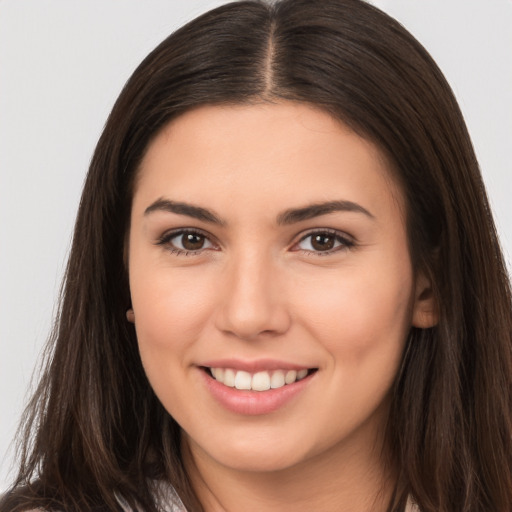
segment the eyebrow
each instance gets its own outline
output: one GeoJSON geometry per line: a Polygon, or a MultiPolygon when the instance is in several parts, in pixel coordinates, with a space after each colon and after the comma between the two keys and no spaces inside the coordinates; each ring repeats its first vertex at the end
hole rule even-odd
{"type": "Polygon", "coordinates": [[[288,225],[292,224],[324,215],[336,212],[352,212],[361,213],[372,219],[375,219],[374,215],[357,203],[345,200],[338,200],[321,203],[318,203],[299,208],[288,209],[279,215],[276,222],[280,225],[288,225]]]}
{"type": "Polygon", "coordinates": [[[144,212],[144,216],[157,211],[162,211],[191,217],[204,222],[220,225],[224,225],[226,223],[218,217],[215,213],[205,208],[192,205],[187,203],[174,201],[168,199],[160,198],[150,205],[144,212]]]}
{"type": "MultiPolygon", "coordinates": [[[[338,200],[321,203],[317,203],[298,208],[294,208],[288,209],[277,216],[277,225],[289,225],[324,215],[336,212],[352,212],[361,213],[372,219],[375,218],[373,214],[357,203],[345,200],[338,200]]],[[[223,226],[227,223],[224,221],[213,212],[208,209],[183,202],[174,201],[164,198],[160,198],[144,210],[144,216],[157,211],[163,211],[187,216],[202,221],[223,226]]]]}

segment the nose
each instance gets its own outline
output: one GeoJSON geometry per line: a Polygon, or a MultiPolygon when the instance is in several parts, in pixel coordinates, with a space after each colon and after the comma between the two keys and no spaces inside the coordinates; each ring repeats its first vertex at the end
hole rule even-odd
{"type": "Polygon", "coordinates": [[[230,265],[221,287],[219,295],[219,305],[216,324],[218,329],[226,333],[245,340],[254,340],[260,337],[268,337],[277,336],[286,332],[290,325],[290,315],[284,292],[282,271],[270,261],[271,258],[259,256],[254,253],[239,258],[230,265]]]}

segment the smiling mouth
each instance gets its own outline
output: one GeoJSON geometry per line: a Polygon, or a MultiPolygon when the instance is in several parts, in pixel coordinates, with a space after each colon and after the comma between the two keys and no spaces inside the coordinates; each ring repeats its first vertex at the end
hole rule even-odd
{"type": "Polygon", "coordinates": [[[284,370],[262,371],[251,373],[246,371],[229,368],[208,367],[201,368],[213,379],[225,386],[239,390],[258,391],[266,391],[272,389],[278,389],[304,379],[313,373],[317,371],[317,368],[294,370],[284,370]]]}

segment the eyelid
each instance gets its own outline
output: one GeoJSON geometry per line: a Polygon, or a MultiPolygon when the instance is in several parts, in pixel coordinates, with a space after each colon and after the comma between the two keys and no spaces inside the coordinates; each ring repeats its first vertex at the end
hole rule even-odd
{"type": "MultiPolygon", "coordinates": [[[[351,249],[357,244],[354,237],[343,231],[331,228],[311,228],[297,236],[290,249],[294,252],[302,252],[307,254],[322,255],[329,255],[341,251],[351,249]],[[303,249],[296,247],[303,241],[314,234],[327,234],[333,236],[340,244],[332,249],[321,251],[303,249]]],[[[193,227],[181,227],[166,231],[156,239],[155,245],[164,246],[170,242],[175,237],[186,234],[196,234],[206,238],[211,243],[213,247],[203,248],[195,250],[186,250],[173,246],[167,249],[174,254],[197,255],[207,250],[219,250],[220,245],[214,236],[207,232],[199,228],[193,227]]]]}
{"type": "Polygon", "coordinates": [[[291,249],[294,251],[317,255],[329,255],[340,251],[352,249],[356,246],[356,241],[354,237],[345,232],[331,228],[312,228],[300,234],[293,243],[291,249]],[[336,240],[341,242],[340,245],[329,250],[323,251],[317,251],[297,248],[295,249],[302,241],[315,234],[325,234],[332,235],[336,240]]]}
{"type": "MultiPolygon", "coordinates": [[[[209,233],[199,228],[193,227],[179,227],[181,228],[176,228],[166,231],[156,239],[155,245],[162,246],[169,244],[172,239],[178,236],[186,234],[194,234],[199,235],[207,239],[213,246],[213,250],[218,250],[219,245],[215,238],[209,233]]],[[[172,253],[176,254],[195,255],[199,254],[206,250],[212,250],[212,248],[203,248],[195,250],[186,250],[175,247],[170,247],[168,250],[172,253]]]]}

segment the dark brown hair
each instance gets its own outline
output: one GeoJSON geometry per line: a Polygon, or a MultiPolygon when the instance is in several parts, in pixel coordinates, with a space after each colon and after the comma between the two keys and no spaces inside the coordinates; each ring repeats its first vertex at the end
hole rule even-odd
{"type": "Polygon", "coordinates": [[[512,306],[510,286],[477,162],[459,108],[445,79],[423,47],[397,22],[362,0],[286,0],[269,3],[257,1],[235,2],[206,13],[171,35],[144,60],[127,83],[111,113],[92,160],[82,196],[63,291],[59,317],[49,345],[46,370],[24,417],[19,474],[1,510],[18,511],[37,506],[67,511],[118,509],[114,493],[150,512],[154,510],[149,485],[150,477],[170,480],[191,512],[201,510],[183,468],[179,447],[179,427],[158,402],[146,378],[139,357],[134,329],[124,317],[131,298],[122,253],[129,216],[134,175],[150,141],[171,119],[194,107],[207,104],[246,104],[287,100],[305,102],[321,108],[376,144],[386,154],[406,197],[408,234],[413,264],[431,276],[439,310],[439,325],[428,330],[412,329],[393,391],[387,436],[400,473],[391,510],[400,510],[406,496],[411,493],[423,512],[510,512],[512,505],[511,351],[512,343],[512,306]]]}

